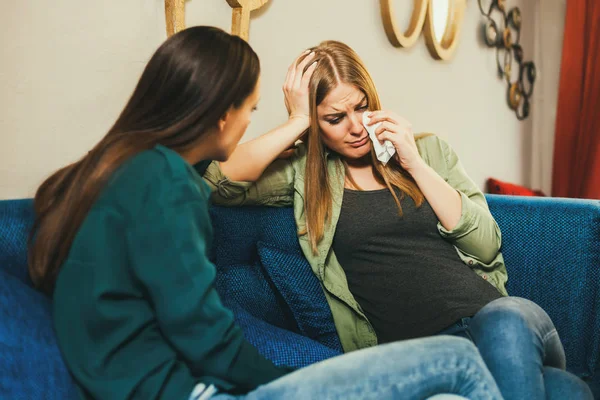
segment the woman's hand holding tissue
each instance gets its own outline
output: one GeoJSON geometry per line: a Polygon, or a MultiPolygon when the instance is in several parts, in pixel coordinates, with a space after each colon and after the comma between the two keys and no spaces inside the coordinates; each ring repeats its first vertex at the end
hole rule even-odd
{"type": "Polygon", "coordinates": [[[369,125],[372,125],[381,122],[375,131],[376,136],[381,142],[388,141],[392,143],[396,151],[395,155],[396,159],[405,170],[410,173],[426,165],[419,153],[416,145],[411,125],[407,120],[392,112],[384,110],[370,112],[368,116],[370,118],[369,125]]]}
{"type": "Polygon", "coordinates": [[[458,191],[452,187],[432,168],[427,165],[418,152],[411,126],[408,121],[394,113],[386,111],[373,111],[370,116],[370,124],[382,123],[376,128],[375,133],[380,141],[388,141],[392,143],[396,151],[394,156],[405,170],[410,173],[434,211],[440,222],[446,230],[451,231],[457,226],[462,214],[462,198],[458,191]]]}

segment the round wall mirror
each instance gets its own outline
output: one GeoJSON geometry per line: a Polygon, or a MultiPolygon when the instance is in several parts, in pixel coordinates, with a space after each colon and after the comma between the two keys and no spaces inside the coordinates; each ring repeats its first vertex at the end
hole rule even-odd
{"type": "Polygon", "coordinates": [[[435,39],[439,42],[443,41],[447,31],[447,29],[451,22],[452,14],[452,5],[450,0],[431,0],[430,11],[433,15],[433,23],[434,33],[435,39]]]}

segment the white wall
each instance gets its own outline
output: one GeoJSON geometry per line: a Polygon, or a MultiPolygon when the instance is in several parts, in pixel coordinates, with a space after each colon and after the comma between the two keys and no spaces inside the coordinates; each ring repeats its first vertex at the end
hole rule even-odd
{"type": "Polygon", "coordinates": [[[532,116],[532,147],[537,151],[532,151],[530,163],[530,178],[529,183],[532,187],[540,189],[550,196],[552,187],[552,170],[557,107],[560,76],[560,71],[566,10],[566,0],[536,0],[534,15],[535,20],[534,49],[534,57],[536,61],[539,82],[535,88],[534,105],[535,112],[532,116]]]}
{"type": "MultiPolygon", "coordinates": [[[[49,173],[83,154],[108,130],[126,101],[146,61],[165,37],[164,0],[105,0],[98,2],[59,0],[48,2],[31,0],[9,3],[3,6],[4,22],[0,31],[0,199],[32,196],[36,188],[49,173]]],[[[249,41],[262,59],[262,101],[244,140],[255,137],[285,119],[281,88],[289,63],[305,48],[326,39],[342,40],[350,45],[364,58],[380,92],[384,107],[394,110],[412,121],[415,130],[435,132],[452,144],[476,183],[482,187],[486,178],[491,176],[516,183],[527,183],[529,172],[525,160],[531,150],[531,122],[519,123],[506,104],[506,84],[497,77],[495,53],[483,44],[480,38],[481,17],[475,0],[469,0],[459,47],[453,60],[448,63],[433,60],[427,51],[423,38],[410,50],[394,48],[385,37],[377,0],[273,0],[253,15],[249,41]]],[[[187,4],[187,25],[211,24],[230,30],[231,10],[225,0],[190,0],[187,4]]],[[[526,26],[522,40],[526,58],[533,57],[532,5],[526,0],[508,0],[508,6],[521,6],[526,26]]],[[[396,1],[399,21],[408,21],[411,0],[396,1]]]]}
{"type": "Polygon", "coordinates": [[[160,9],[158,0],[112,0],[94,1],[56,0],[50,1],[28,0],[22,1],[2,2],[2,22],[0,30],[0,199],[32,196],[42,180],[59,167],[80,157],[105,134],[126,102],[145,64],[156,47],[165,37],[164,7],[160,9]]]}

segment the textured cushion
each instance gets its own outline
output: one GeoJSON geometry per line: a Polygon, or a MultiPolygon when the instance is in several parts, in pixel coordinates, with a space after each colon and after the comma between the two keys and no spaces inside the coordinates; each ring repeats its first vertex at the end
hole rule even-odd
{"type": "Polygon", "coordinates": [[[568,369],[580,376],[589,377],[599,368],[600,336],[600,201],[592,201],[552,198],[501,196],[488,195],[487,199],[491,210],[502,231],[502,249],[506,262],[509,278],[507,288],[509,294],[530,299],[538,304],[550,315],[556,326],[566,351],[568,369]]]}
{"type": "Polygon", "coordinates": [[[323,345],[311,339],[296,333],[276,327],[252,316],[245,309],[238,305],[234,304],[228,304],[234,313],[236,321],[242,329],[247,340],[258,349],[261,354],[275,364],[299,368],[342,354],[340,352],[323,345]]]}
{"type": "MultiPolygon", "coordinates": [[[[566,350],[569,370],[585,377],[598,371],[600,343],[600,276],[600,201],[486,195],[491,209],[502,230],[504,253],[509,273],[508,289],[511,294],[532,299],[546,309],[557,326],[566,350]]],[[[50,325],[49,306],[45,298],[22,283],[29,282],[26,265],[26,239],[33,217],[32,200],[0,201],[0,399],[73,399],[74,390],[62,363],[50,325]]],[[[285,331],[270,325],[239,306],[238,289],[249,299],[256,291],[256,298],[271,299],[278,296],[260,263],[256,242],[262,241],[275,248],[290,251],[299,248],[292,208],[245,207],[229,208],[213,207],[212,213],[215,226],[215,258],[220,270],[216,283],[237,274],[236,284],[220,291],[229,300],[223,302],[235,311],[237,319],[249,340],[264,354],[279,364],[302,366],[335,355],[335,351],[294,333],[295,319],[290,311],[285,331]],[[231,266],[251,267],[262,274],[262,280],[272,292],[268,295],[260,294],[263,289],[255,289],[255,283],[238,271],[228,270],[231,266]]],[[[261,306],[259,302],[251,303],[253,312],[267,317],[278,309],[275,320],[285,313],[285,301],[281,299],[261,306]]]]}
{"type": "Polygon", "coordinates": [[[50,303],[48,299],[13,276],[0,271],[0,399],[32,399],[65,400],[78,398],[74,384],[65,366],[57,346],[51,318],[50,303]]]}
{"type": "Polygon", "coordinates": [[[231,208],[214,206],[210,210],[214,231],[214,242],[211,257],[217,268],[217,289],[225,304],[232,299],[252,315],[267,322],[290,331],[299,332],[294,318],[288,306],[260,263],[256,242],[262,241],[289,251],[300,251],[296,232],[292,208],[250,207],[231,208]]]}
{"type": "Polygon", "coordinates": [[[309,263],[300,251],[285,251],[264,242],[258,242],[258,250],[262,263],[273,282],[291,309],[301,334],[302,334],[338,351],[342,350],[331,312],[319,281],[312,271],[309,263]]]}
{"type": "Polygon", "coordinates": [[[30,228],[34,219],[33,204],[32,200],[13,200],[9,201],[2,201],[0,209],[0,271],[4,271],[30,285],[31,281],[28,274],[27,265],[27,242],[30,228]]]}
{"type": "Polygon", "coordinates": [[[261,240],[285,250],[300,249],[296,231],[296,227],[292,208],[252,207],[244,207],[232,208],[213,206],[210,211],[214,229],[214,247],[212,257],[216,265],[225,265],[250,264],[258,261],[258,257],[256,243],[261,240]]]}
{"type": "Polygon", "coordinates": [[[258,262],[252,265],[245,264],[222,266],[217,266],[217,274],[215,286],[225,306],[240,304],[250,315],[282,328],[297,331],[294,319],[284,300],[265,276],[262,267],[258,262]]]}

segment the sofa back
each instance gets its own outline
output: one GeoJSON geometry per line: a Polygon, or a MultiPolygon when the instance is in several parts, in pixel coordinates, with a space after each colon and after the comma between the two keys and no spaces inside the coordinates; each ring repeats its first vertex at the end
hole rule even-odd
{"type": "Polygon", "coordinates": [[[540,305],[551,317],[558,331],[566,352],[568,369],[580,376],[599,378],[600,356],[600,201],[575,199],[487,195],[489,206],[502,231],[502,250],[507,267],[509,278],[507,288],[509,294],[530,299],[540,305]]]}
{"type": "MultiPolygon", "coordinates": [[[[502,249],[509,274],[508,290],[511,295],[531,299],[544,308],[553,319],[565,348],[569,370],[580,376],[598,381],[600,342],[600,201],[486,195],[489,206],[502,231],[503,241],[502,249]]],[[[324,345],[320,353],[295,363],[301,365],[338,353],[341,349],[326,302],[318,282],[300,251],[291,208],[245,207],[228,209],[214,206],[211,211],[214,226],[215,240],[211,257],[217,267],[216,285],[225,305],[231,308],[253,344],[264,349],[263,353],[276,359],[280,351],[274,347],[269,349],[265,333],[254,329],[263,322],[281,328],[281,332],[296,334],[289,342],[307,336],[324,345]]],[[[11,364],[10,357],[25,357],[43,367],[46,361],[58,356],[52,330],[49,301],[31,288],[26,265],[26,240],[33,216],[31,200],[0,201],[0,321],[0,368],[11,364]]],[[[63,365],[49,364],[41,373],[55,373],[55,388],[40,387],[39,398],[53,398],[47,393],[56,393],[58,398],[68,398],[73,389],[60,384],[68,379],[63,365]]],[[[14,383],[25,372],[22,366],[0,376],[0,394],[3,387],[14,383]]]]}

